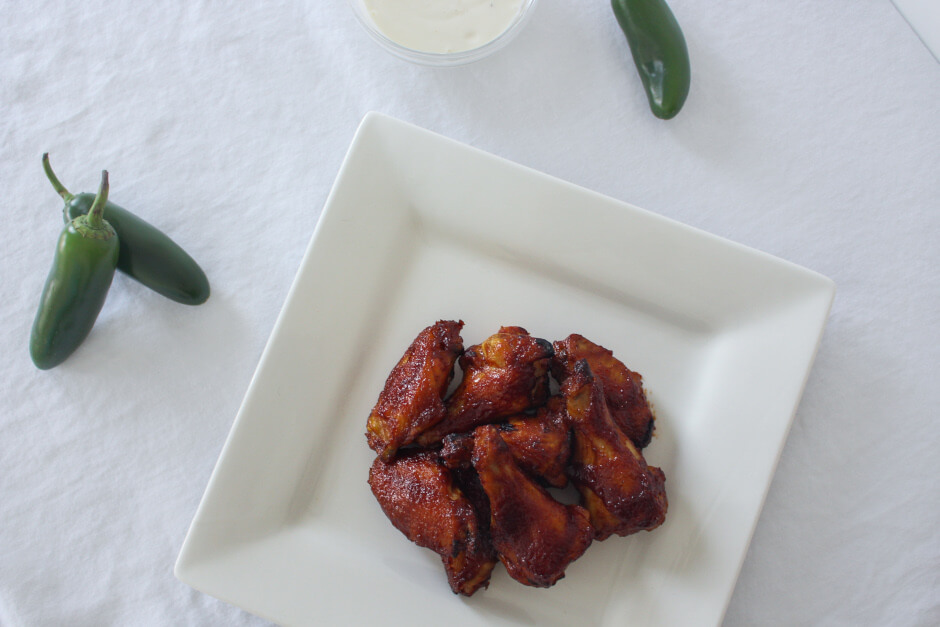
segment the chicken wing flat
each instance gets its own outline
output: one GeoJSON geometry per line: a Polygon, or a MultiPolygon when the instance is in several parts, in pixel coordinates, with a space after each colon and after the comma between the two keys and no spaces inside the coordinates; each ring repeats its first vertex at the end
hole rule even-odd
{"type": "Polygon", "coordinates": [[[463,321],[439,321],[420,332],[391,372],[368,419],[366,436],[370,447],[379,454],[383,461],[389,462],[399,448],[413,442],[419,434],[440,421],[446,416],[443,399],[454,372],[454,365],[463,348],[460,332],[463,326],[463,321]]]}
{"type": "MultiPolygon", "coordinates": [[[[551,486],[561,488],[569,483],[564,470],[570,456],[570,431],[562,415],[564,404],[562,397],[552,397],[549,401],[549,406],[540,408],[536,416],[521,414],[511,418],[506,422],[495,425],[518,465],[532,477],[551,486]]],[[[440,457],[447,467],[453,469],[471,467],[472,461],[474,434],[485,426],[480,426],[474,432],[450,434],[444,437],[440,457]]]]}
{"type": "Polygon", "coordinates": [[[369,481],[372,491],[389,520],[408,538],[420,546],[433,550],[441,556],[452,592],[469,596],[488,585],[490,575],[496,563],[496,556],[487,534],[470,502],[453,481],[450,471],[441,464],[434,453],[409,451],[400,454],[387,464],[377,457],[370,470],[369,481]]]}
{"type": "Polygon", "coordinates": [[[553,351],[552,345],[545,340],[533,337],[522,327],[503,327],[479,345],[472,346],[459,358],[464,377],[446,404],[446,416],[441,422],[421,435],[417,441],[424,446],[441,441],[446,434],[469,431],[479,425],[494,422],[544,404],[549,394],[548,372],[553,351]]]}
{"type": "Polygon", "coordinates": [[[574,439],[569,475],[582,497],[582,503],[589,512],[596,539],[603,540],[612,534],[623,535],[656,528],[664,521],[667,508],[667,499],[664,487],[665,476],[659,468],[648,466],[640,452],[614,423],[609,412],[600,378],[593,375],[586,359],[575,363],[571,372],[562,384],[562,393],[566,400],[566,412],[573,431],[574,439]]]}
{"type": "Polygon", "coordinates": [[[552,373],[560,383],[571,374],[576,363],[582,359],[586,359],[594,376],[601,381],[611,416],[615,423],[630,439],[637,448],[642,449],[648,445],[651,439],[654,427],[654,416],[647,400],[642,383],[642,376],[626,367],[622,362],[615,358],[610,350],[598,345],[578,334],[572,334],[565,339],[554,343],[554,356],[552,364],[552,373]]]}
{"type": "Polygon", "coordinates": [[[500,561],[504,564],[511,577],[524,584],[537,587],[550,587],[562,578],[568,565],[583,554],[593,540],[593,532],[588,514],[581,506],[561,504],[520,469],[495,426],[482,426],[474,431],[473,463],[490,504],[490,533],[500,561]]]}

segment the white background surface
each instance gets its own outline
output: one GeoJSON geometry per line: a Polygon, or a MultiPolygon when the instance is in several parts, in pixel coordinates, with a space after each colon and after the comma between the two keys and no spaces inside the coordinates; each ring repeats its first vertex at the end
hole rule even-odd
{"type": "Polygon", "coordinates": [[[940,4],[933,0],[891,0],[908,21],[926,46],[930,49],[934,56],[940,62],[940,4]]]}
{"type": "Polygon", "coordinates": [[[551,174],[814,269],[834,279],[838,288],[832,315],[728,612],[726,625],[859,624],[931,625],[940,622],[939,458],[940,264],[940,66],[888,1],[671,3],[688,39],[694,75],[689,101],[676,120],[661,122],[650,115],[624,42],[606,3],[543,0],[525,31],[503,53],[471,66],[440,71],[413,66],[386,54],[368,39],[344,2],[246,3],[236,9],[208,2],[135,4],[90,2],[9,2],[0,7],[0,171],[7,223],[0,251],[0,343],[3,410],[0,414],[0,625],[251,625],[263,622],[190,589],[172,578],[173,562],[355,128],[365,112],[376,109],[551,174]],[[214,288],[209,302],[195,309],[175,304],[118,275],[92,336],[64,366],[42,373],[30,364],[26,341],[60,224],[60,203],[39,167],[43,150],[72,192],[92,190],[103,167],[111,173],[112,199],[163,228],[201,262],[214,288]]]}

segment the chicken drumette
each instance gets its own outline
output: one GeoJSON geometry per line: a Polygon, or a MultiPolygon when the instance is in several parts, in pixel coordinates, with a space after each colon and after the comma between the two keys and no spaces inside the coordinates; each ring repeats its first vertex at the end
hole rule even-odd
{"type": "Polygon", "coordinates": [[[544,404],[549,394],[548,374],[553,350],[551,344],[545,340],[533,337],[522,327],[501,327],[499,331],[478,345],[469,347],[459,360],[464,377],[446,404],[446,415],[443,420],[419,436],[418,442],[424,446],[440,442],[447,434],[470,431],[478,425],[495,422],[544,404]]]}
{"type": "Polygon", "coordinates": [[[610,350],[598,345],[578,334],[572,334],[563,340],[554,342],[554,355],[552,363],[552,373],[560,383],[573,372],[575,364],[582,359],[586,359],[594,376],[601,381],[610,413],[614,422],[630,439],[638,449],[645,448],[650,442],[654,427],[654,416],[647,400],[643,387],[642,376],[626,367],[622,362],[615,358],[610,350]]]}
{"type": "Polygon", "coordinates": [[[519,468],[496,426],[480,426],[474,431],[473,464],[490,504],[490,534],[498,555],[511,577],[524,584],[537,587],[550,587],[562,578],[568,565],[583,554],[593,540],[593,532],[588,513],[579,505],[562,505],[519,468]]]}
{"type": "Polygon", "coordinates": [[[412,443],[420,433],[442,420],[445,415],[443,399],[453,375],[455,362],[463,347],[460,331],[463,326],[463,321],[440,321],[421,331],[391,372],[368,419],[366,436],[370,447],[378,453],[384,462],[391,460],[398,448],[412,443]]]}
{"type": "Polygon", "coordinates": [[[487,533],[471,503],[453,481],[450,471],[441,464],[435,453],[410,451],[400,454],[387,464],[377,457],[370,470],[369,481],[373,493],[389,520],[408,538],[420,546],[431,549],[441,556],[451,588],[454,592],[469,596],[479,589],[488,585],[490,574],[496,563],[496,557],[487,533]]]}
{"type": "Polygon", "coordinates": [[[562,385],[562,393],[566,400],[566,410],[574,437],[569,476],[581,495],[583,504],[589,512],[596,539],[603,540],[613,534],[626,535],[642,530],[651,530],[663,523],[667,508],[667,500],[664,487],[665,477],[659,468],[648,466],[640,452],[614,423],[608,409],[601,380],[593,375],[587,361],[581,360],[575,364],[562,385]]]}

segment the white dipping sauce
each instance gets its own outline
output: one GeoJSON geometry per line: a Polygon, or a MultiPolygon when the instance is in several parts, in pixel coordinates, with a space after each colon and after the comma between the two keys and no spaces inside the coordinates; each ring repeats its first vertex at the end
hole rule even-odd
{"type": "Polygon", "coordinates": [[[520,12],[523,0],[363,0],[369,15],[379,30],[390,39],[403,46],[416,50],[434,53],[447,53],[465,51],[479,47],[491,41],[504,32],[520,12]]]}

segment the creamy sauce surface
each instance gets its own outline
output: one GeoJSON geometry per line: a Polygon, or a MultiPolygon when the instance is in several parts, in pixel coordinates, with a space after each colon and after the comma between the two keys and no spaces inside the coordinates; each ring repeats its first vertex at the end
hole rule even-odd
{"type": "Polygon", "coordinates": [[[520,11],[523,0],[363,0],[368,13],[378,29],[389,38],[401,45],[416,50],[435,53],[459,52],[476,48],[490,42],[504,32],[520,11]]]}

